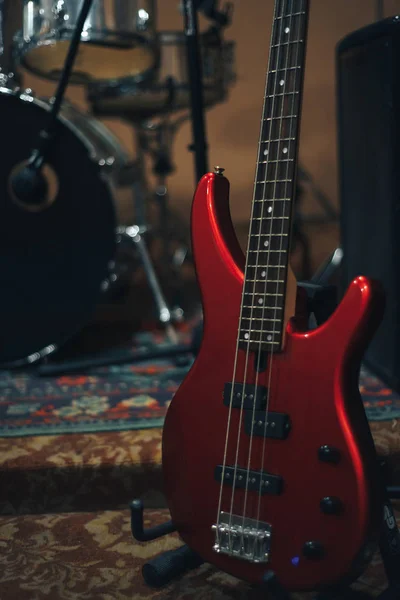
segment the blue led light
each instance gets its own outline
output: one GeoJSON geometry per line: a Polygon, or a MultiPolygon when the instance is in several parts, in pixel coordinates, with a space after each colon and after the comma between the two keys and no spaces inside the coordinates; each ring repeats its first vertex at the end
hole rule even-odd
{"type": "Polygon", "coordinates": [[[298,566],[300,562],[300,557],[293,557],[291,560],[293,566],[298,566]]]}

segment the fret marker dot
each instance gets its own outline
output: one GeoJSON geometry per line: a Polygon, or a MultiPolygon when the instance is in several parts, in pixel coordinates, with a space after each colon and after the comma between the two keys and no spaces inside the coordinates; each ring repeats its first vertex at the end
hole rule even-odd
{"type": "Polygon", "coordinates": [[[286,147],[284,148],[283,149],[283,153],[286,154],[288,153],[288,148],[286,147]]]}
{"type": "Polygon", "coordinates": [[[285,82],[283,79],[281,80],[280,80],[279,84],[280,86],[284,86],[285,82]]]}
{"type": "Polygon", "coordinates": [[[264,244],[265,247],[268,247],[269,245],[269,241],[265,241],[264,244]]]}
{"type": "Polygon", "coordinates": [[[245,333],[244,336],[245,339],[249,339],[249,334],[247,333],[245,333]]]}
{"type": "Polygon", "coordinates": [[[272,341],[272,335],[268,335],[267,338],[268,341],[272,341]]]}
{"type": "Polygon", "coordinates": [[[265,278],[266,276],[266,271],[262,271],[261,273],[261,277],[265,278]]]}
{"type": "Polygon", "coordinates": [[[268,213],[272,213],[273,209],[272,206],[269,206],[268,209],[268,213]]]}
{"type": "Polygon", "coordinates": [[[263,303],[263,299],[261,298],[259,298],[258,302],[261,306],[263,303]]]}
{"type": "Polygon", "coordinates": [[[290,32],[290,28],[288,27],[286,27],[284,31],[285,31],[286,34],[290,32]]]}
{"type": "Polygon", "coordinates": [[[263,153],[266,157],[267,156],[269,152],[268,148],[267,150],[266,148],[263,153]]]}

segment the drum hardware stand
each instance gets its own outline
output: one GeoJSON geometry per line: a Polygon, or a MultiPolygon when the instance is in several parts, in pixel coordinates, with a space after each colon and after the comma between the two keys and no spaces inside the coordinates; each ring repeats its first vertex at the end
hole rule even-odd
{"type": "Polygon", "coordinates": [[[130,239],[136,247],[145,271],[157,308],[159,321],[164,325],[167,336],[172,344],[178,345],[178,337],[176,332],[172,325],[172,316],[162,291],[149,254],[145,243],[143,234],[138,226],[125,227],[124,235],[130,239]]]}
{"type": "Polygon", "coordinates": [[[378,21],[383,20],[384,16],[384,0],[376,0],[376,20],[378,21]]]}
{"type": "Polygon", "coordinates": [[[208,173],[208,146],[206,136],[204,95],[203,91],[201,59],[199,44],[198,21],[197,11],[201,10],[208,18],[215,21],[217,29],[229,25],[232,11],[232,4],[227,4],[224,12],[218,11],[216,7],[216,0],[183,0],[182,7],[184,22],[184,30],[186,41],[186,46],[191,102],[191,114],[193,142],[188,148],[195,153],[195,163],[196,185],[204,174],[208,173]]]}
{"type": "Polygon", "coordinates": [[[117,350],[112,353],[106,352],[77,360],[64,361],[58,364],[45,364],[39,365],[36,372],[40,376],[46,377],[67,374],[87,372],[87,370],[121,364],[136,364],[151,360],[174,359],[175,357],[178,367],[189,366],[192,362],[194,357],[198,352],[200,347],[202,336],[202,323],[200,322],[193,332],[192,341],[188,344],[170,344],[153,348],[147,348],[136,350],[117,350]]]}

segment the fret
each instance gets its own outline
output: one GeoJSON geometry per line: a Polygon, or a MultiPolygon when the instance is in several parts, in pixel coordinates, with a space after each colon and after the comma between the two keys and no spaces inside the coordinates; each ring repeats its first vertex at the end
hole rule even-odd
{"type": "MultiPolygon", "coordinates": [[[[261,282],[265,283],[265,279],[247,279],[248,282],[255,283],[261,282]]],[[[281,268],[284,268],[284,266],[283,264],[281,268]]]]}
{"type": "Polygon", "coordinates": [[[271,202],[282,203],[286,203],[291,202],[291,198],[276,198],[272,197],[269,199],[261,199],[255,200],[255,204],[257,205],[261,205],[261,204],[269,201],[271,202]]]}
{"type": "Polygon", "coordinates": [[[268,72],[268,74],[273,74],[280,73],[284,74],[286,70],[287,71],[297,71],[301,70],[301,66],[293,66],[295,67],[291,67],[288,69],[270,69],[268,72]]]}
{"type": "Polygon", "coordinates": [[[304,11],[306,8],[305,0],[280,0],[280,3],[278,0],[274,20],[278,20],[283,17],[291,17],[297,14],[305,14],[304,11]],[[282,6],[278,6],[281,2],[282,6]]]}
{"type": "Polygon", "coordinates": [[[262,250],[269,247],[271,240],[270,241],[271,236],[280,236],[284,237],[288,235],[290,228],[290,219],[280,219],[262,220],[252,226],[250,230],[250,249],[251,251],[259,249],[262,250]]]}
{"type": "Polygon", "coordinates": [[[288,69],[273,69],[268,72],[268,80],[265,93],[265,96],[272,96],[277,94],[281,94],[284,92],[288,94],[298,91],[301,77],[301,69],[298,67],[292,67],[288,69]]]}
{"type": "Polygon", "coordinates": [[[273,139],[267,140],[260,142],[258,161],[258,163],[268,162],[270,158],[272,160],[278,159],[279,156],[292,155],[296,147],[296,144],[292,143],[296,141],[296,138],[292,137],[283,137],[280,139],[273,139]],[[286,147],[287,153],[285,150],[286,147]]]}
{"type": "Polygon", "coordinates": [[[283,16],[278,16],[274,18],[275,21],[279,21],[283,19],[290,19],[290,18],[299,16],[307,14],[303,11],[299,11],[297,12],[286,14],[283,16]]]}
{"type": "MultiPolygon", "coordinates": [[[[253,222],[262,221],[261,225],[265,223],[270,224],[271,222],[275,222],[289,220],[289,216],[278,216],[274,214],[270,215],[272,216],[262,215],[264,216],[254,217],[253,215],[253,222]]],[[[256,230],[258,231],[262,231],[261,227],[256,230]]]]}
{"type": "Polygon", "coordinates": [[[248,280],[252,282],[257,281],[264,281],[271,277],[271,270],[275,267],[280,267],[287,263],[287,253],[283,249],[282,253],[279,249],[279,251],[270,253],[266,266],[261,266],[249,265],[246,274],[246,281],[248,280]]]}
{"type": "Polygon", "coordinates": [[[294,163],[293,159],[282,159],[282,160],[267,162],[269,163],[262,163],[258,165],[256,177],[257,177],[257,183],[263,183],[272,179],[284,179],[290,177],[294,172],[294,163]]]}
{"type": "Polygon", "coordinates": [[[289,256],[291,225],[295,187],[295,170],[297,158],[299,125],[308,18],[308,0],[276,0],[271,40],[269,61],[256,169],[252,210],[241,311],[239,338],[240,345],[245,348],[279,350],[282,342],[286,284],[289,256]]]}
{"type": "Polygon", "coordinates": [[[253,328],[246,331],[257,333],[261,333],[269,335],[275,335],[279,332],[273,329],[272,330],[258,329],[253,328]]]}
{"type": "Polygon", "coordinates": [[[285,46],[289,44],[293,44],[302,43],[305,41],[301,39],[296,39],[298,40],[292,40],[285,42],[281,42],[277,44],[273,44],[272,43],[271,48],[277,48],[285,46]]]}
{"type": "Polygon", "coordinates": [[[278,250],[274,252],[270,252],[266,263],[261,265],[250,265],[249,263],[246,273],[246,280],[253,282],[257,280],[264,281],[270,277],[270,270],[274,267],[279,267],[287,262],[288,259],[286,250],[278,250]]]}
{"type": "Polygon", "coordinates": [[[289,42],[285,44],[277,44],[273,46],[270,55],[270,65],[274,70],[285,69],[292,69],[300,66],[302,60],[304,43],[302,42],[289,42]]]}
{"type": "Polygon", "coordinates": [[[263,142],[267,142],[269,138],[280,137],[289,137],[295,132],[297,119],[297,115],[291,115],[286,116],[270,118],[263,120],[262,126],[261,139],[263,142]]]}
{"type": "Polygon", "coordinates": [[[296,141],[296,138],[294,137],[290,137],[292,138],[285,138],[271,139],[264,142],[262,143],[267,144],[278,143],[296,141]]]}
{"type": "MultiPolygon", "coordinates": [[[[262,120],[275,120],[283,117],[288,118],[297,118],[300,100],[299,96],[293,92],[286,94],[271,94],[265,99],[264,114],[268,116],[262,120]]],[[[275,139],[280,139],[284,136],[278,135],[275,139]]],[[[294,137],[293,135],[286,137],[294,137]]],[[[270,139],[273,139],[272,135],[270,139]]]]}
{"type": "Polygon", "coordinates": [[[262,292],[256,294],[252,292],[247,292],[245,288],[243,295],[243,303],[257,305],[258,295],[261,298],[263,298],[265,294],[284,294],[285,289],[285,281],[281,279],[276,280],[268,280],[263,286],[262,292]]]}
{"type": "Polygon", "coordinates": [[[292,114],[286,115],[286,114],[282,116],[281,115],[270,117],[265,118],[264,121],[268,121],[267,122],[271,121],[280,120],[283,118],[290,119],[294,119],[298,117],[298,115],[296,114],[292,114]]]}
{"type": "MultiPolygon", "coordinates": [[[[257,321],[262,321],[262,320],[274,322],[281,319],[282,315],[283,307],[278,307],[270,306],[261,308],[259,307],[243,306],[242,321],[248,321],[252,320],[257,321]]],[[[247,328],[249,324],[245,323],[245,328],[247,328]]]]}
{"type": "MultiPolygon", "coordinates": [[[[284,251],[288,250],[288,234],[283,235],[273,233],[273,234],[265,236],[262,246],[259,251],[260,255],[259,259],[258,264],[269,264],[268,259],[268,254],[270,250],[284,251]],[[267,240],[268,244],[268,247],[264,245],[267,240]],[[263,259],[266,258],[266,260],[263,259]]],[[[258,251],[250,249],[248,254],[252,255],[258,251]]],[[[252,236],[250,234],[249,238],[251,243],[252,236]]],[[[253,258],[250,259],[253,261],[253,258]]],[[[250,230],[253,231],[253,229],[250,230]]]]}
{"type": "Polygon", "coordinates": [[[257,283],[254,279],[250,279],[249,285],[246,279],[244,290],[246,294],[259,294],[263,295],[268,288],[268,284],[273,283],[284,283],[285,279],[286,263],[286,259],[279,265],[274,267],[270,265],[266,270],[267,272],[267,278],[258,280],[262,283],[257,283]]]}
{"type": "MultiPolygon", "coordinates": [[[[264,332],[263,330],[255,331],[254,330],[250,333],[245,330],[241,330],[239,338],[239,342],[245,343],[245,349],[249,345],[255,344],[260,345],[260,343],[264,349],[266,344],[271,347],[276,346],[281,346],[281,332],[264,332]]],[[[258,350],[258,345],[253,348],[258,350]]]]}
{"type": "MultiPolygon", "coordinates": [[[[242,318],[242,327],[247,330],[251,332],[250,326],[253,321],[258,328],[260,324],[260,323],[256,323],[261,321],[262,325],[265,321],[265,323],[272,324],[272,328],[274,323],[280,323],[281,321],[280,319],[274,318],[254,317],[252,316],[247,318],[245,317],[242,318]]],[[[271,325],[267,325],[268,328],[271,325]]],[[[278,328],[276,328],[276,331],[278,331],[278,328]]]]}
{"type": "Polygon", "coordinates": [[[258,201],[272,200],[276,197],[292,197],[292,190],[294,186],[292,178],[285,180],[280,180],[275,182],[272,180],[260,181],[256,181],[254,201],[258,201]]]}

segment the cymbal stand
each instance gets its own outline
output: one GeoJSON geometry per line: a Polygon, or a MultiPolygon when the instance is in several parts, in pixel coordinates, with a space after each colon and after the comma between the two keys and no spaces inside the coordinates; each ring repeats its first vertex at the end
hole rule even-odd
{"type": "Polygon", "coordinates": [[[158,212],[158,233],[162,239],[164,264],[168,266],[172,264],[174,275],[179,276],[179,269],[189,252],[189,242],[185,235],[174,230],[169,205],[169,192],[166,178],[176,170],[173,163],[172,152],[173,139],[179,126],[188,119],[189,115],[183,115],[172,121],[168,114],[157,122],[153,121],[142,122],[139,126],[138,138],[141,151],[148,154],[153,162],[152,171],[156,178],[156,184],[153,198],[157,206],[158,212]],[[177,240],[179,249],[171,252],[170,246],[171,240],[177,240]]]}
{"type": "Polygon", "coordinates": [[[152,261],[145,238],[152,228],[148,221],[146,206],[147,206],[148,186],[145,175],[145,158],[146,144],[143,134],[139,129],[136,134],[137,142],[137,157],[135,163],[136,178],[132,185],[132,189],[135,217],[135,224],[127,227],[118,227],[117,232],[119,241],[130,243],[136,250],[143,267],[157,310],[158,321],[163,324],[169,341],[173,344],[178,344],[178,337],[172,323],[173,319],[173,313],[168,306],[152,261]]]}

